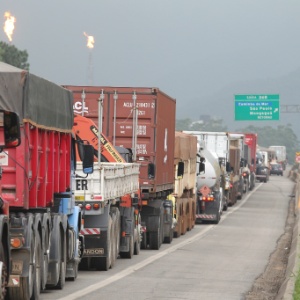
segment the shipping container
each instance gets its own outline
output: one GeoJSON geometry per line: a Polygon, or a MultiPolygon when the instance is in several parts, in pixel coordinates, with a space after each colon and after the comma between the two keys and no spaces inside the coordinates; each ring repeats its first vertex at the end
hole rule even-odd
{"type": "Polygon", "coordinates": [[[157,88],[125,87],[108,87],[74,86],[66,85],[65,87],[73,92],[74,100],[74,113],[79,114],[92,119],[98,125],[99,103],[103,103],[102,131],[107,138],[112,142],[114,146],[121,146],[127,148],[133,148],[134,142],[133,132],[134,130],[134,111],[136,108],[137,116],[137,133],[136,150],[136,161],[141,163],[140,174],[140,188],[145,198],[155,197],[156,194],[173,188],[173,172],[175,133],[175,119],[176,101],[172,98],[157,88]]]}

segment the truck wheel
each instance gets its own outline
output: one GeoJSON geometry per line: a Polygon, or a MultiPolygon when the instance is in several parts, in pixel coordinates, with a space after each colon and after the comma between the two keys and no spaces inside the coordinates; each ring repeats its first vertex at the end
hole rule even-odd
{"type": "Polygon", "coordinates": [[[141,247],[141,246],[140,235],[139,238],[138,236],[134,246],[134,253],[135,255],[139,255],[141,247]]]}
{"type": "Polygon", "coordinates": [[[1,281],[2,283],[0,293],[0,300],[4,300],[6,295],[6,288],[8,276],[7,269],[7,254],[5,250],[4,252],[4,248],[2,242],[0,242],[0,260],[2,263],[2,268],[1,281]]]}
{"type": "Polygon", "coordinates": [[[33,299],[39,299],[39,297],[41,290],[41,286],[42,282],[41,278],[42,274],[42,258],[43,260],[42,253],[41,242],[41,238],[38,232],[37,231],[35,238],[35,248],[33,261],[35,266],[35,277],[33,289],[33,299]]]}
{"type": "Polygon", "coordinates": [[[141,247],[141,231],[140,233],[141,227],[141,218],[139,213],[138,218],[138,224],[136,226],[136,230],[135,228],[136,234],[136,239],[134,249],[134,253],[135,255],[139,255],[141,247]]]}
{"type": "Polygon", "coordinates": [[[224,196],[224,200],[225,198],[224,202],[223,211],[227,211],[228,207],[228,201],[229,195],[228,191],[225,191],[224,196]]]}
{"type": "Polygon", "coordinates": [[[150,232],[149,235],[149,243],[150,249],[157,250],[159,250],[160,246],[161,239],[160,234],[160,228],[158,228],[157,232],[150,232]]]}
{"type": "Polygon", "coordinates": [[[60,264],[59,262],[60,268],[59,279],[57,284],[55,287],[56,289],[60,289],[62,290],[65,284],[66,270],[66,238],[63,233],[61,233],[59,245],[60,249],[61,249],[59,253],[60,253],[60,264]]]}
{"type": "Polygon", "coordinates": [[[50,248],[50,231],[48,226],[46,226],[45,231],[44,238],[44,242],[42,243],[44,246],[44,248],[42,250],[42,263],[41,267],[42,281],[42,289],[45,289],[47,281],[48,273],[49,258],[50,248]]]}
{"type": "Polygon", "coordinates": [[[220,220],[220,213],[218,210],[216,220],[215,219],[214,224],[218,224],[220,220]]]}
{"type": "Polygon", "coordinates": [[[225,200],[225,203],[223,207],[223,211],[227,211],[228,207],[227,200],[225,200]]]}
{"type": "Polygon", "coordinates": [[[117,221],[112,218],[113,224],[112,222],[111,231],[111,235],[110,233],[111,241],[111,246],[110,244],[111,250],[111,263],[110,268],[114,268],[113,267],[117,258],[116,256],[117,250],[117,244],[115,230],[116,229],[115,226],[116,225],[114,221],[117,221]]]}
{"type": "Polygon", "coordinates": [[[30,235],[27,236],[31,236],[30,245],[30,250],[29,248],[30,254],[29,269],[28,276],[26,277],[20,277],[20,287],[18,288],[9,288],[9,299],[27,300],[32,298],[35,273],[34,258],[35,243],[34,238],[33,230],[30,226],[30,228],[27,228],[32,231],[30,235]]]}
{"type": "Polygon", "coordinates": [[[174,233],[172,228],[169,233],[169,236],[164,238],[164,243],[169,243],[170,244],[172,242],[174,233]]]}

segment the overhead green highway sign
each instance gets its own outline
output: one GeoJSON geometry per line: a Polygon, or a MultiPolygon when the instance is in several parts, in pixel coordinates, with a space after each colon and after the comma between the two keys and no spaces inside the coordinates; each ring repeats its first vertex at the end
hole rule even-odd
{"type": "Polygon", "coordinates": [[[279,94],[265,94],[253,95],[249,95],[235,95],[235,101],[234,105],[235,109],[235,121],[262,121],[279,120],[280,114],[279,94]]]}

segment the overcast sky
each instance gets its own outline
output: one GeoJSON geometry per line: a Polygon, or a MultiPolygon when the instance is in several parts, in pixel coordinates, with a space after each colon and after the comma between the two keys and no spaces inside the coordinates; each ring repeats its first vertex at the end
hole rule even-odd
{"type": "MultiPolygon", "coordinates": [[[[9,11],[16,19],[12,43],[20,50],[27,50],[29,54],[30,72],[59,84],[85,85],[91,83],[95,85],[128,86],[155,86],[177,99],[179,116],[180,116],[180,108],[189,103],[200,94],[205,95],[218,90],[224,86],[233,82],[254,79],[265,79],[283,76],[299,68],[300,62],[300,0],[294,0],[115,0],[80,0],[53,0],[49,1],[17,0],[0,0],[0,10],[4,24],[4,12],[9,11]],[[86,45],[87,39],[84,32],[95,38],[94,50],[89,50],[86,45]],[[88,72],[90,66],[94,67],[92,73],[88,72]]],[[[0,36],[1,41],[9,42],[2,29],[0,36]]]]}

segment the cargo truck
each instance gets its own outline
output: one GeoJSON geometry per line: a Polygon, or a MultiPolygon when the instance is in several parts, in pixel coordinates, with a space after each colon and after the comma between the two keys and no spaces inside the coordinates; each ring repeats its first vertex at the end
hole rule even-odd
{"type": "Polygon", "coordinates": [[[249,175],[249,190],[251,190],[255,187],[256,177],[256,164],[257,144],[257,134],[255,133],[244,133],[245,139],[244,138],[245,145],[245,149],[244,154],[245,162],[248,166],[250,174],[249,175]]]}
{"type": "Polygon", "coordinates": [[[223,197],[223,210],[226,211],[228,207],[235,203],[232,197],[233,178],[229,160],[230,160],[229,141],[227,132],[217,132],[195,131],[183,131],[185,132],[197,136],[198,142],[200,143],[204,143],[205,147],[210,151],[215,154],[218,158],[220,169],[220,184],[223,197]]]}
{"type": "Polygon", "coordinates": [[[230,200],[233,205],[238,199],[242,199],[244,193],[247,191],[247,187],[249,180],[245,180],[243,173],[247,167],[244,156],[244,148],[245,144],[244,139],[244,134],[238,133],[234,133],[231,132],[227,133],[229,144],[229,162],[231,170],[231,182],[232,186],[231,191],[231,198],[230,200]]]}
{"type": "Polygon", "coordinates": [[[275,160],[276,155],[275,151],[268,148],[267,148],[257,145],[256,164],[257,165],[256,170],[256,179],[261,182],[265,182],[265,183],[269,181],[270,172],[271,166],[270,162],[276,162],[276,158],[275,160]]]}
{"type": "Polygon", "coordinates": [[[107,270],[113,266],[119,254],[122,258],[131,258],[134,254],[139,254],[141,243],[141,226],[139,210],[141,206],[141,202],[139,194],[139,164],[132,162],[131,152],[124,148],[119,147],[119,152],[111,143],[105,135],[98,130],[98,126],[91,119],[75,114],[73,130],[74,134],[79,141],[85,141],[93,146],[96,164],[94,173],[88,176],[77,176],[76,195],[76,204],[83,210],[83,215],[84,225],[81,232],[85,238],[85,248],[80,266],[84,269],[96,268],[98,270],[107,270]]]}
{"type": "Polygon", "coordinates": [[[98,126],[101,131],[115,147],[122,147],[132,150],[133,161],[140,165],[139,188],[142,201],[142,206],[140,211],[142,228],[143,227],[141,248],[159,249],[162,243],[169,240],[174,230],[173,201],[167,198],[174,192],[174,158],[175,136],[175,117],[176,101],[158,88],[138,87],[123,87],[79,86],[65,85],[64,87],[73,92],[74,98],[74,112],[80,114],[84,113],[85,117],[92,119],[98,126]],[[98,108],[98,101],[103,107],[103,114],[99,117],[98,108]],[[98,122],[99,118],[102,122],[98,122]]]}
{"type": "Polygon", "coordinates": [[[175,134],[174,163],[175,177],[174,186],[174,190],[170,197],[173,202],[174,210],[174,214],[173,216],[175,220],[174,232],[174,236],[177,237],[186,233],[186,231],[190,231],[195,225],[196,211],[196,189],[197,155],[197,137],[181,132],[176,131],[175,134]]]}
{"type": "Polygon", "coordinates": [[[41,290],[50,287],[62,289],[66,278],[76,280],[78,267],[85,242],[80,234],[81,222],[81,211],[75,204],[74,194],[76,165],[75,156],[75,148],[84,156],[83,169],[85,173],[93,172],[93,158],[91,154],[92,147],[77,143],[72,137],[73,113],[72,107],[73,101],[71,92],[42,78],[0,62],[0,141],[1,147],[0,167],[1,173],[0,192],[0,264],[1,282],[0,299],[38,299],[41,290]]]}
{"type": "Polygon", "coordinates": [[[281,164],[284,171],[286,169],[287,161],[286,147],[281,145],[282,146],[278,146],[278,145],[276,146],[269,146],[269,149],[275,151],[276,155],[276,159],[277,163],[281,164]]]}
{"type": "Polygon", "coordinates": [[[216,224],[218,224],[220,220],[223,209],[224,203],[223,191],[221,185],[221,169],[219,163],[218,157],[212,152],[205,148],[204,144],[200,142],[199,146],[198,157],[197,184],[197,203],[196,218],[196,222],[212,221],[216,224]]]}

